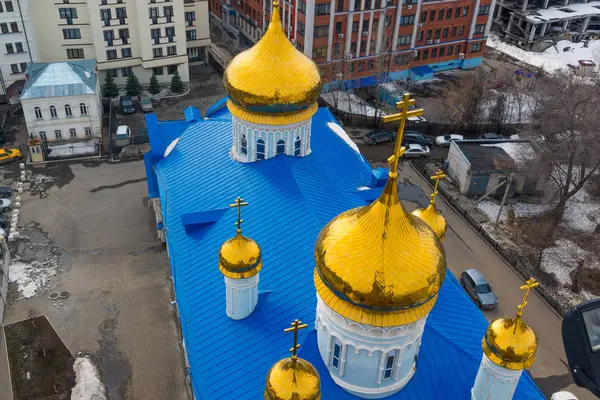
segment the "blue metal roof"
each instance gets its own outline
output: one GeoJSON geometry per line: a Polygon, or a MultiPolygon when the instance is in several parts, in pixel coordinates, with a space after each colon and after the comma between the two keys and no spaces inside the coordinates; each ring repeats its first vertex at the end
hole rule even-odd
{"type": "MultiPolygon", "coordinates": [[[[313,249],[318,232],[329,220],[345,210],[368,203],[364,191],[356,188],[372,185],[373,175],[368,163],[329,128],[326,123],[336,121],[328,110],[322,108],[313,116],[311,142],[312,154],[301,159],[282,155],[255,163],[237,163],[230,158],[232,121],[220,109],[218,118],[188,124],[174,150],[164,159],[153,158],[162,153],[172,138],[160,140],[165,135],[163,122],[148,125],[153,155],[146,160],[149,179],[150,192],[160,197],[181,324],[191,371],[193,389],[198,399],[261,399],[267,372],[276,361],[289,355],[290,338],[282,332],[296,317],[314,328],[316,299],[313,277],[314,262],[313,249]],[[236,209],[222,210],[238,195],[251,204],[243,210],[243,233],[261,245],[264,265],[260,275],[260,290],[259,303],[254,313],[242,321],[232,321],[226,315],[224,279],[218,268],[218,251],[221,244],[235,234],[236,209]],[[185,226],[196,219],[202,223],[189,230],[185,226]]],[[[463,292],[452,275],[448,274],[437,303],[428,320],[415,376],[407,387],[393,398],[468,399],[482,355],[481,340],[487,325],[484,317],[463,292]]],[[[357,399],[333,384],[319,357],[314,333],[308,329],[299,332],[303,345],[301,355],[313,363],[322,374],[324,399],[357,399]]],[[[544,399],[530,377],[524,374],[516,394],[517,399],[544,399]]]]}
{"type": "Polygon", "coordinates": [[[75,61],[48,63],[33,63],[28,65],[25,72],[27,79],[20,98],[22,100],[40,98],[71,96],[96,93],[97,78],[96,65],[96,60],[79,60],[75,61]]]}

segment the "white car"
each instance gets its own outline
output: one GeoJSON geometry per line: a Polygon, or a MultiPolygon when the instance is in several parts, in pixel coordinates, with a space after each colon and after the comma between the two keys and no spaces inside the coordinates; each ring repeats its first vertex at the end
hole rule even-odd
{"type": "Polygon", "coordinates": [[[435,137],[435,141],[436,145],[444,147],[449,147],[451,142],[457,140],[464,140],[464,138],[462,135],[454,134],[448,134],[444,135],[435,137]]]}
{"type": "Polygon", "coordinates": [[[6,212],[12,209],[12,201],[9,199],[0,199],[0,211],[2,212],[6,212]]]}
{"type": "Polygon", "coordinates": [[[423,145],[417,144],[409,144],[406,146],[406,150],[404,154],[404,157],[409,158],[422,158],[429,157],[430,155],[430,151],[429,147],[423,145]]]}
{"type": "Polygon", "coordinates": [[[408,117],[407,120],[412,122],[415,123],[425,123],[426,121],[427,120],[423,117],[419,116],[414,116],[412,117],[408,117]]]}
{"type": "Polygon", "coordinates": [[[130,144],[131,136],[131,132],[129,127],[125,125],[120,125],[122,126],[118,126],[116,133],[114,142],[116,146],[122,147],[126,146],[130,144]]]}

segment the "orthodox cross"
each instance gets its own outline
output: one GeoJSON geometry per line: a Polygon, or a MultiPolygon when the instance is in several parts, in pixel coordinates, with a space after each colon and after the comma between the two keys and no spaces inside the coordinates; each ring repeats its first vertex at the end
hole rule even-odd
{"type": "Polygon", "coordinates": [[[237,233],[241,233],[241,224],[244,222],[241,218],[241,207],[246,206],[248,206],[248,203],[243,201],[243,199],[239,197],[237,197],[234,204],[229,204],[230,208],[237,207],[237,220],[235,224],[237,227],[237,233]]]}
{"type": "Polygon", "coordinates": [[[307,328],[309,326],[306,324],[302,324],[301,321],[300,321],[296,319],[295,321],[291,323],[291,328],[284,329],[284,332],[294,332],[294,346],[289,350],[292,354],[292,359],[295,360],[297,359],[297,354],[296,356],[297,351],[300,347],[300,344],[297,343],[298,339],[298,331],[301,329],[307,328]]]}
{"type": "Polygon", "coordinates": [[[433,192],[431,195],[431,204],[434,204],[434,199],[438,192],[439,181],[444,178],[446,177],[446,176],[441,169],[438,169],[434,175],[430,177],[431,179],[436,181],[433,192]]]}
{"type": "MultiPolygon", "coordinates": [[[[528,303],[527,300],[531,289],[536,287],[539,286],[539,282],[538,282],[533,278],[531,278],[527,280],[525,285],[521,286],[520,285],[520,290],[525,290],[524,299],[523,297],[522,303],[517,306],[518,310],[516,314],[516,318],[518,319],[522,318],[523,310],[528,303]]],[[[514,329],[516,332],[516,323],[514,329]]]]}
{"type": "Polygon", "coordinates": [[[400,121],[395,142],[395,146],[393,155],[389,157],[387,161],[390,166],[390,177],[397,178],[397,170],[400,157],[405,153],[405,149],[402,145],[402,141],[405,127],[405,123],[408,118],[424,115],[424,109],[414,109],[409,111],[409,107],[413,106],[417,103],[414,99],[410,99],[410,93],[404,93],[402,101],[396,103],[396,108],[400,110],[400,112],[396,114],[385,116],[383,118],[383,123],[387,123],[391,122],[400,121]]]}

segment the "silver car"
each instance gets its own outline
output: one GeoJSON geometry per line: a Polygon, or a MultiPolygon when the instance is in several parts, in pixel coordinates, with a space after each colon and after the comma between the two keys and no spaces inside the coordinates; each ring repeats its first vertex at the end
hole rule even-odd
{"type": "Polygon", "coordinates": [[[12,208],[12,202],[10,199],[2,198],[4,199],[0,199],[0,211],[5,212],[10,211],[12,208]]]}
{"type": "Polygon", "coordinates": [[[481,272],[475,269],[466,269],[461,275],[460,280],[461,286],[463,286],[468,294],[473,298],[478,307],[488,310],[494,309],[498,303],[498,299],[491,286],[481,272]]]}
{"type": "Polygon", "coordinates": [[[148,112],[153,111],[153,109],[152,100],[145,94],[141,94],[139,95],[138,96],[138,103],[142,112],[148,112]]]}
{"type": "Polygon", "coordinates": [[[426,146],[418,144],[409,144],[406,146],[406,150],[403,157],[408,158],[422,158],[429,157],[430,155],[430,150],[428,146],[426,146]]]}

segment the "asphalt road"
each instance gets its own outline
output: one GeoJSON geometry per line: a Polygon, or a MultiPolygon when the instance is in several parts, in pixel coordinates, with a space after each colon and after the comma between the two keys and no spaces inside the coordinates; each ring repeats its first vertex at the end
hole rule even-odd
{"type": "MultiPolygon", "coordinates": [[[[389,142],[384,143],[380,143],[375,145],[371,145],[359,144],[360,149],[362,154],[370,161],[378,161],[385,162],[385,159],[391,155],[393,151],[393,143],[389,142]]],[[[429,159],[445,159],[448,153],[448,147],[441,147],[434,145],[431,148],[431,154],[429,159]]],[[[355,139],[357,143],[360,141],[355,139]]]]}
{"type": "MultiPolygon", "coordinates": [[[[468,268],[477,268],[485,275],[492,285],[500,300],[499,306],[495,310],[483,313],[490,322],[499,317],[514,316],[523,295],[519,288],[524,282],[500,256],[457,214],[449,206],[443,199],[439,198],[436,205],[445,217],[449,226],[444,245],[447,257],[449,270],[458,278],[461,272],[468,268]]],[[[548,398],[555,392],[562,390],[570,391],[577,396],[579,400],[590,400],[595,398],[591,393],[574,385],[568,368],[561,335],[561,317],[534,292],[529,298],[523,320],[533,328],[538,338],[538,349],[535,362],[529,370],[537,384],[548,398]]],[[[425,197],[431,193],[431,188],[424,179],[411,168],[406,162],[401,168],[401,181],[407,178],[410,182],[423,188],[425,197]]],[[[381,161],[390,154],[387,149],[381,148],[379,154],[372,153],[373,159],[381,161]]],[[[417,205],[405,202],[406,208],[412,211],[417,205]]],[[[361,149],[369,157],[365,147],[370,148],[362,145],[361,149]]]]}

